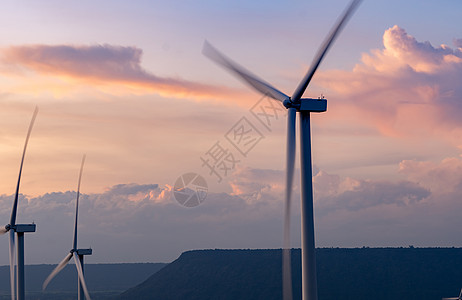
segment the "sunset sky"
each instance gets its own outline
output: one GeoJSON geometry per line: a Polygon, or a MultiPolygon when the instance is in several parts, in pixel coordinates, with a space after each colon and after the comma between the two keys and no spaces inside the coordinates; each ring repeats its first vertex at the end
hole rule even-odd
{"type": "MultiPolygon", "coordinates": [[[[282,248],[282,227],[285,151],[285,111],[276,103],[261,96],[200,54],[205,40],[290,96],[307,70],[321,42],[349,1],[339,0],[313,1],[96,1],[7,1],[1,2],[0,25],[0,225],[8,224],[25,135],[35,106],[40,107],[25,160],[17,222],[37,224],[37,233],[26,235],[26,263],[58,263],[72,247],[72,230],[78,174],[82,154],[87,155],[81,188],[79,247],[93,247],[93,255],[85,260],[91,263],[116,262],[169,262],[186,250],[209,248],[282,248]],[[210,190],[204,203],[195,208],[183,208],[171,194],[177,177],[190,172],[202,174],[210,190]],[[217,144],[233,154],[235,165],[219,179],[202,161],[217,144]],[[256,128],[259,136],[242,153],[232,145],[230,132],[243,122],[256,128]],[[262,108],[271,116],[261,116],[262,108]]],[[[462,85],[462,1],[452,0],[430,1],[382,1],[364,0],[326,57],[304,96],[316,98],[323,95],[328,99],[328,112],[312,117],[316,237],[318,247],[405,246],[462,246],[462,85]]],[[[294,204],[292,247],[300,247],[299,206],[294,204]]],[[[0,237],[0,264],[8,264],[8,238],[0,237]]],[[[298,177],[294,199],[299,203],[298,177]]]]}

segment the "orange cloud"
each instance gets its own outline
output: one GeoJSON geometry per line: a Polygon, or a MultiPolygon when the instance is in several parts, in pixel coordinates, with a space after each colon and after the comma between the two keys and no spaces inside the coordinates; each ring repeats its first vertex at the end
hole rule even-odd
{"type": "MultiPolygon", "coordinates": [[[[62,85],[70,86],[67,82],[80,82],[90,86],[96,86],[101,89],[109,92],[115,89],[119,92],[123,89],[136,94],[155,93],[169,97],[190,97],[196,99],[226,98],[230,96],[235,97],[241,93],[233,90],[178,78],[170,78],[157,76],[145,70],[141,65],[142,50],[135,47],[125,47],[105,44],[105,45],[84,46],[66,45],[33,45],[11,46],[0,50],[0,71],[5,75],[43,75],[60,80],[62,85]]],[[[56,80],[44,79],[47,83],[47,89],[52,89],[57,84],[56,80]]],[[[33,90],[37,87],[28,86],[33,90]]]]}

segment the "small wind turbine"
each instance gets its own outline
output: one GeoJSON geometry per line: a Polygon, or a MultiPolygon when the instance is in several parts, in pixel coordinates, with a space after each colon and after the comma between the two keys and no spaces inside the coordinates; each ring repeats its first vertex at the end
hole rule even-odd
{"type": "Polygon", "coordinates": [[[222,54],[207,42],[204,43],[203,54],[235,75],[260,93],[279,101],[288,109],[288,117],[286,167],[286,182],[284,224],[283,288],[284,299],[292,299],[292,288],[290,264],[290,202],[293,183],[296,143],[295,133],[296,115],[297,110],[300,116],[301,190],[302,248],[302,296],[304,300],[317,300],[317,287],[316,270],[313,204],[310,121],[310,112],[323,112],[327,110],[327,99],[311,99],[302,97],[308,85],[328,50],[339,33],[362,0],[353,0],[338,21],[318,51],[309,70],[294,92],[290,97],[254,75],[222,54]]]}
{"type": "Polygon", "coordinates": [[[442,298],[442,300],[462,300],[462,288],[458,297],[442,298]]]}
{"type": "Polygon", "coordinates": [[[92,255],[92,249],[77,249],[77,239],[78,217],[78,210],[80,190],[80,186],[84,163],[85,161],[85,154],[82,159],[78,182],[77,196],[76,200],[76,204],[75,223],[74,232],[73,247],[70,252],[57,266],[50,274],[44,282],[43,285],[43,291],[52,279],[66,266],[69,261],[73,258],[76,268],[78,276],[78,299],[80,300],[84,293],[87,300],[91,300],[85,281],[84,276],[84,255],[92,255]]]}
{"type": "Polygon", "coordinates": [[[15,293],[15,273],[14,269],[15,259],[15,238],[14,233],[16,232],[18,240],[17,241],[17,276],[16,280],[17,296],[18,300],[25,300],[25,286],[24,263],[24,233],[29,232],[35,232],[36,228],[36,224],[16,224],[17,209],[18,203],[20,182],[26,150],[32,129],[39,109],[36,107],[33,114],[29,127],[26,138],[22,156],[16,190],[10,221],[5,227],[0,229],[0,234],[4,234],[9,231],[10,232],[9,239],[9,250],[10,272],[10,277],[11,299],[16,300],[15,293]]]}

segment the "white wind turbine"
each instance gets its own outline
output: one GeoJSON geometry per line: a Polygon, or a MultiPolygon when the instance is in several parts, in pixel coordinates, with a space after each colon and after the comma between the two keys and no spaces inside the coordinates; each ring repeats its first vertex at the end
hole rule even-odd
{"type": "Polygon", "coordinates": [[[9,231],[10,232],[9,239],[9,251],[10,273],[10,279],[11,299],[15,300],[15,272],[14,268],[15,262],[15,231],[18,239],[17,242],[17,259],[16,284],[17,300],[25,300],[25,285],[24,262],[24,233],[29,232],[35,232],[36,228],[36,224],[16,224],[17,210],[19,194],[19,190],[22,171],[26,150],[32,129],[39,109],[36,107],[33,114],[29,127],[26,138],[22,156],[14,200],[11,214],[10,223],[3,228],[0,228],[0,234],[4,234],[9,231]]]}
{"type": "Polygon", "coordinates": [[[80,191],[80,186],[84,163],[85,161],[85,154],[82,159],[78,182],[77,196],[76,201],[76,206],[75,221],[74,232],[73,247],[70,252],[57,266],[50,274],[46,279],[43,284],[43,291],[52,279],[66,266],[69,261],[73,258],[76,268],[78,276],[78,299],[80,300],[82,298],[82,294],[84,294],[87,300],[91,300],[85,281],[84,276],[84,255],[92,255],[92,249],[77,249],[77,239],[78,217],[78,210],[80,191]]]}
{"type": "Polygon", "coordinates": [[[295,127],[297,110],[299,112],[300,122],[301,188],[302,252],[302,294],[303,300],[317,300],[317,288],[313,204],[310,122],[310,112],[323,112],[327,110],[327,99],[311,99],[302,97],[313,76],[328,50],[339,33],[362,0],[353,0],[333,28],[318,51],[309,70],[291,97],[285,94],[266,82],[257,77],[222,54],[207,42],[204,43],[203,54],[232,73],[262,94],[282,102],[288,110],[287,144],[286,163],[286,183],[284,223],[284,246],[283,269],[283,299],[292,299],[292,286],[290,264],[290,207],[293,182],[296,146],[295,127]]]}

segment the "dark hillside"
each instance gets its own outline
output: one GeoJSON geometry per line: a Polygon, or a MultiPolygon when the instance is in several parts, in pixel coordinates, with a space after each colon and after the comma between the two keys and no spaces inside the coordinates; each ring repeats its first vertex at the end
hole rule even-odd
{"type": "MultiPolygon", "coordinates": [[[[438,300],[444,297],[457,296],[462,285],[462,248],[356,248],[352,249],[336,248],[317,248],[319,300],[349,299],[360,300],[373,299],[394,300],[403,299],[438,300]]],[[[242,300],[259,299],[282,299],[281,284],[281,250],[201,250],[185,252],[176,260],[149,278],[141,284],[123,293],[118,299],[238,299],[242,300]]],[[[293,250],[294,299],[300,299],[301,272],[300,263],[300,250],[293,250]]]]}
{"type": "Polygon", "coordinates": [[[280,251],[274,250],[204,250],[202,251],[191,251],[183,253],[179,258],[141,284],[129,290],[121,295],[120,299],[225,299],[282,299],[280,276],[281,268],[280,251]]]}
{"type": "MultiPolygon", "coordinates": [[[[93,299],[107,299],[107,297],[116,295],[129,288],[142,282],[166,265],[162,263],[126,263],[124,264],[89,264],[85,265],[85,276],[88,287],[93,299]]],[[[74,264],[69,264],[51,281],[46,291],[42,293],[42,285],[44,281],[56,265],[26,265],[26,297],[28,300],[35,299],[76,299],[77,281],[77,276],[74,264]]],[[[0,266],[0,299],[10,299],[9,266],[0,266]]]]}

